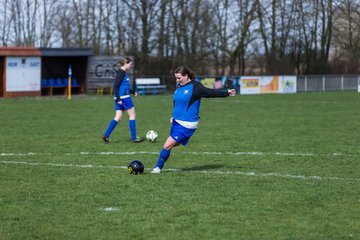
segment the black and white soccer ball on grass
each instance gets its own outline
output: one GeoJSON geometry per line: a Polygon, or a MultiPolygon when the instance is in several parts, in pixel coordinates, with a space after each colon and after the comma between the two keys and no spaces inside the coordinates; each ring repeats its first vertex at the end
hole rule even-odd
{"type": "Polygon", "coordinates": [[[146,135],[146,139],[152,142],[156,141],[157,137],[158,137],[158,133],[154,130],[149,130],[146,135]]]}
{"type": "Polygon", "coordinates": [[[134,175],[141,174],[144,172],[144,165],[141,161],[137,160],[134,160],[130,162],[128,166],[128,172],[131,174],[136,174],[134,175]]]}

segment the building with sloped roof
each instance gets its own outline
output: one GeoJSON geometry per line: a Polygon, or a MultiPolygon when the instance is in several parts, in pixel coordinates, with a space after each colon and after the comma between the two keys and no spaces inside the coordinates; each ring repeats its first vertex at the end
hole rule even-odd
{"type": "Polygon", "coordinates": [[[47,95],[67,95],[70,89],[72,94],[81,94],[86,93],[87,85],[87,78],[88,58],[94,54],[91,48],[44,48],[22,47],[0,47],[0,97],[40,96],[47,95]],[[71,73],[69,79],[69,72],[71,73]]]}

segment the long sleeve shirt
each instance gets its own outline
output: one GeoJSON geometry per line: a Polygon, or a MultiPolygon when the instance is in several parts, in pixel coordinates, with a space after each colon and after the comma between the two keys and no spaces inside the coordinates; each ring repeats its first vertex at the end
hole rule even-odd
{"type": "Polygon", "coordinates": [[[200,83],[195,81],[191,81],[184,86],[179,86],[175,92],[173,100],[174,107],[172,115],[173,119],[180,123],[185,122],[198,122],[201,98],[208,98],[225,97],[229,96],[227,90],[220,90],[210,89],[205,87],[200,83]]]}

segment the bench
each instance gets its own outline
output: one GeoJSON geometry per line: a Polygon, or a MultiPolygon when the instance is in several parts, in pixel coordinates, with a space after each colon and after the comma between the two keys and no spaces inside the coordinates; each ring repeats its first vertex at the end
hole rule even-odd
{"type": "Polygon", "coordinates": [[[160,78],[136,78],[135,81],[136,86],[135,91],[142,95],[147,94],[152,94],[154,95],[160,93],[165,93],[167,92],[167,88],[166,86],[161,84],[160,78]]]}
{"type": "MultiPolygon", "coordinates": [[[[56,94],[60,94],[67,95],[68,93],[68,78],[52,78],[48,79],[42,79],[41,82],[41,89],[43,94],[45,95],[52,96],[56,94]]],[[[79,93],[83,92],[82,86],[78,83],[76,78],[72,78],[71,88],[74,89],[79,89],[79,93]]]]}
{"type": "Polygon", "coordinates": [[[98,85],[96,89],[97,95],[103,95],[104,93],[108,93],[109,95],[113,95],[113,87],[111,85],[105,84],[102,84],[98,85]]]}

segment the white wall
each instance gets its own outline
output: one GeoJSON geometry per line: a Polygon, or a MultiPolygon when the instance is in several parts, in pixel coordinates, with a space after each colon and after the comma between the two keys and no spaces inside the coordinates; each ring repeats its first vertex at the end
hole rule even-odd
{"type": "Polygon", "coordinates": [[[14,92],[35,91],[41,91],[41,57],[6,57],[6,92],[14,92]]]}

